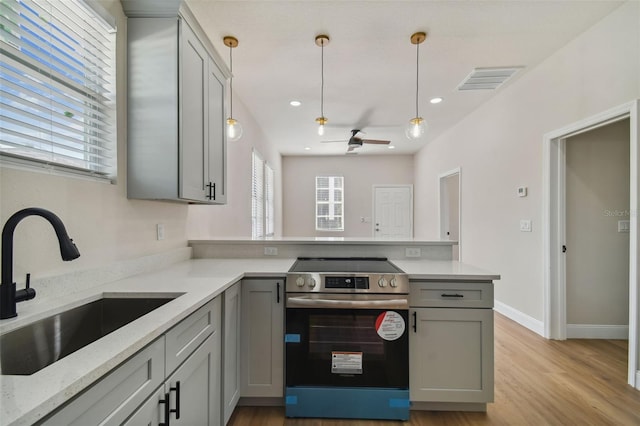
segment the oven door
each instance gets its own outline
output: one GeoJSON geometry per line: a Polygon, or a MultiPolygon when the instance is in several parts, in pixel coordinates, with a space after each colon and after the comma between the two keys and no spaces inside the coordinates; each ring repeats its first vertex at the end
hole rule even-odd
{"type": "Polygon", "coordinates": [[[286,387],[300,386],[323,387],[362,387],[408,389],[409,384],[408,361],[408,303],[405,295],[389,296],[351,295],[290,294],[287,298],[285,343],[286,341],[286,387]]]}

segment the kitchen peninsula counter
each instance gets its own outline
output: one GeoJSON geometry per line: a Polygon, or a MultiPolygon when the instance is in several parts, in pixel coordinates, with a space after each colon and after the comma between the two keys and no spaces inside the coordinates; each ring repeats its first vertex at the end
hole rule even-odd
{"type": "MultiPolygon", "coordinates": [[[[147,272],[82,290],[68,289],[63,282],[59,283],[57,296],[39,298],[18,304],[18,317],[0,322],[0,333],[4,333],[65,310],[91,302],[105,296],[142,296],[149,297],[182,294],[177,298],[134,321],[30,376],[0,376],[0,425],[32,424],[63,405],[202,306],[225,291],[229,287],[243,278],[258,277],[284,277],[296,258],[261,258],[211,259],[193,259],[182,261],[152,272],[147,272]]],[[[412,260],[393,260],[403,270],[413,279],[462,279],[492,281],[500,276],[454,261],[412,260]]]]}

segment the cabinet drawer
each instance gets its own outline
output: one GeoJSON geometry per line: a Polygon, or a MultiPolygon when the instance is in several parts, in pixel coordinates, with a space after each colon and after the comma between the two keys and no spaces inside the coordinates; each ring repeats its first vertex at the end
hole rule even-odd
{"type": "Polygon", "coordinates": [[[43,422],[42,424],[55,426],[62,425],[119,425],[157,388],[164,382],[164,338],[160,338],[125,362],[83,393],[43,422]]]}
{"type": "Polygon", "coordinates": [[[166,374],[169,375],[211,334],[216,330],[219,324],[215,320],[215,314],[220,308],[216,298],[199,309],[166,333],[166,374]]]}
{"type": "Polygon", "coordinates": [[[410,281],[410,306],[415,307],[451,307],[474,308],[492,308],[494,303],[493,290],[493,283],[489,282],[440,282],[410,281]]]}

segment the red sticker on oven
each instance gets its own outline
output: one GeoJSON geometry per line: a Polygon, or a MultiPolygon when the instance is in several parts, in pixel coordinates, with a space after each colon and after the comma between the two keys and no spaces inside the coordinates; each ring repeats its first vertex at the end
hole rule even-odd
{"type": "Polygon", "coordinates": [[[393,341],[398,339],[404,334],[405,328],[405,322],[402,316],[398,313],[394,311],[387,311],[380,314],[377,318],[375,324],[376,331],[381,338],[388,341],[393,341]]]}

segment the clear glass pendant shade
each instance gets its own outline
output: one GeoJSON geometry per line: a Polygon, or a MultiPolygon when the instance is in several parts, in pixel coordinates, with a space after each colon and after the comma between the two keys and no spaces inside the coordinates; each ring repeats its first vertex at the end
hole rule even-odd
{"type": "Polygon", "coordinates": [[[228,141],[236,141],[241,138],[243,133],[243,129],[241,125],[237,120],[229,117],[226,121],[227,125],[227,137],[228,141]]]}
{"type": "Polygon", "coordinates": [[[422,117],[418,117],[411,119],[405,128],[405,134],[407,138],[411,140],[415,140],[421,138],[425,134],[427,125],[425,121],[422,117]]]}

